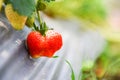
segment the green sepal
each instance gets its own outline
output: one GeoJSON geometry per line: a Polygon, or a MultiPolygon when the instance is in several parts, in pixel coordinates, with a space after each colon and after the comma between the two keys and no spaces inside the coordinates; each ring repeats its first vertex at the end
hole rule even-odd
{"type": "Polygon", "coordinates": [[[60,56],[54,56],[51,58],[58,58],[60,56]]]}

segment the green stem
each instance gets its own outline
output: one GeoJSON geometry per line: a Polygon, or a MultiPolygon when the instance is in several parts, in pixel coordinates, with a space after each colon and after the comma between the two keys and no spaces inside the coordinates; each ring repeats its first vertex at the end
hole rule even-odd
{"type": "MultiPolygon", "coordinates": [[[[36,6],[37,17],[38,15],[38,19],[40,26],[42,23],[42,22],[39,11],[38,11],[36,6]]],[[[37,0],[37,4],[39,1],[40,0],[37,0]]]]}
{"type": "Polygon", "coordinates": [[[38,20],[41,26],[42,23],[42,20],[41,20],[39,11],[37,11],[38,20]]]}

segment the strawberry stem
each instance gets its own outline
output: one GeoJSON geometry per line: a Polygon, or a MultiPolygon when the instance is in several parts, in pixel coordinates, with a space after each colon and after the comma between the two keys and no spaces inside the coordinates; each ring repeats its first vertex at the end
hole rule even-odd
{"type": "Polygon", "coordinates": [[[42,21],[40,15],[39,11],[36,9],[37,14],[38,18],[39,24],[40,25],[38,29],[38,25],[37,27],[34,23],[34,29],[38,31],[44,36],[45,36],[45,32],[49,29],[48,28],[45,22],[42,21]]]}
{"type": "Polygon", "coordinates": [[[38,10],[37,12],[38,20],[40,24],[42,24],[42,20],[40,18],[40,14],[38,10]]]}
{"type": "MultiPolygon", "coordinates": [[[[48,27],[45,22],[42,21],[40,16],[39,9],[38,11],[37,7],[41,5],[37,5],[36,7],[36,11],[38,19],[39,25],[40,26],[36,26],[35,22],[34,24],[33,22],[34,28],[34,30],[38,31],[44,36],[46,36],[45,32],[48,30],[53,30],[53,28],[48,28],[48,27]]],[[[39,1],[39,0],[36,2],[38,3],[39,1]]]]}

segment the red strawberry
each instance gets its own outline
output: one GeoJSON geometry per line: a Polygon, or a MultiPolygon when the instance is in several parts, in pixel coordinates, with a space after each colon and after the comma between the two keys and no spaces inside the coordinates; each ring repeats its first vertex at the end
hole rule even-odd
{"type": "Polygon", "coordinates": [[[53,56],[55,52],[61,48],[62,44],[62,38],[61,34],[58,34],[60,33],[53,31],[55,30],[47,30],[45,33],[45,35],[43,35],[38,31],[33,31],[28,34],[27,40],[27,44],[29,52],[31,56],[31,57],[36,58],[38,58],[42,56],[51,57],[53,56]]]}

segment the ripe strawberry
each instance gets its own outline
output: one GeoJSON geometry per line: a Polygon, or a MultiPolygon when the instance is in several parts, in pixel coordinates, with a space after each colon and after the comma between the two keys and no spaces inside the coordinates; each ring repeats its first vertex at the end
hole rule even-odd
{"type": "Polygon", "coordinates": [[[27,40],[27,44],[29,52],[31,56],[31,57],[36,58],[38,58],[42,56],[51,57],[53,56],[55,52],[61,48],[62,44],[62,38],[61,34],[58,34],[60,33],[53,31],[55,30],[47,30],[45,34],[46,35],[42,35],[39,31],[33,31],[28,34],[27,40]]]}

